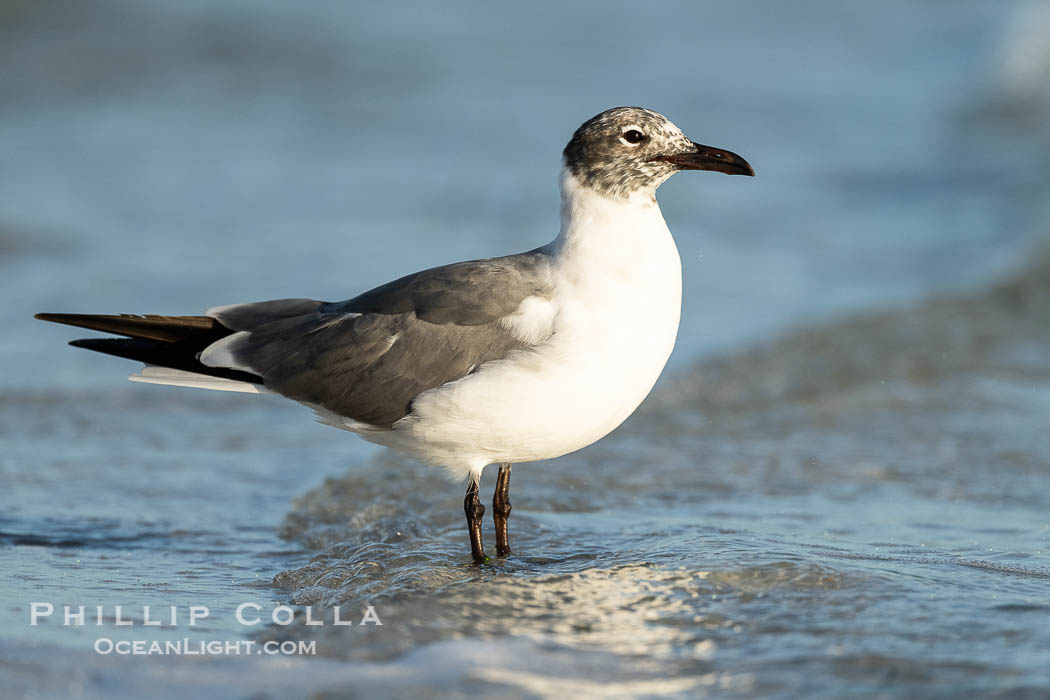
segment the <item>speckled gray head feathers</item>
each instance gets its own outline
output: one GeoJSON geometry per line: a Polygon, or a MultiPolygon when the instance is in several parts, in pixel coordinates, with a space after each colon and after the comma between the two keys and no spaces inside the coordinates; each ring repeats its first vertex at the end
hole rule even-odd
{"type": "Polygon", "coordinates": [[[563,152],[565,167],[581,184],[609,197],[627,198],[636,193],[655,195],[655,189],[677,171],[685,169],[703,169],[735,174],[753,175],[753,171],[743,158],[730,152],[694,143],[672,122],[659,113],[639,107],[617,107],[598,114],[581,125],[576,131],[563,152]]]}

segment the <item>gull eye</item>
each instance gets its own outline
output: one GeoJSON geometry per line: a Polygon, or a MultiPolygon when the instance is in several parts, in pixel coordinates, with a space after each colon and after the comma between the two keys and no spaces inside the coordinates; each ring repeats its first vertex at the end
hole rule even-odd
{"type": "Polygon", "coordinates": [[[635,145],[643,141],[646,137],[639,129],[627,129],[620,138],[628,144],[635,145]]]}

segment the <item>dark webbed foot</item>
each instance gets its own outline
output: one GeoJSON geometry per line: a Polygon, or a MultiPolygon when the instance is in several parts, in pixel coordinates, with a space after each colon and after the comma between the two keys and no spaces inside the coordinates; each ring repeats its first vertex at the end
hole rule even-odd
{"type": "Polygon", "coordinates": [[[508,519],[512,509],[509,499],[509,484],[511,469],[511,464],[500,464],[493,500],[493,513],[496,536],[496,552],[498,557],[507,557],[511,552],[508,540],[508,519]]]}
{"type": "Polygon", "coordinates": [[[485,513],[485,507],[481,503],[479,497],[479,476],[474,476],[469,483],[464,501],[464,509],[467,521],[473,559],[476,564],[484,563],[487,559],[484,551],[482,537],[482,520],[485,513]]]}

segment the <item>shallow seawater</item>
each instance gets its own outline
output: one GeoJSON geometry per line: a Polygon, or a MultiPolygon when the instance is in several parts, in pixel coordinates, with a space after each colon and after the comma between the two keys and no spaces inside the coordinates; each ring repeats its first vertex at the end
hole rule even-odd
{"type": "Polygon", "coordinates": [[[494,10],[419,3],[410,22],[388,9],[330,3],[100,3],[90,12],[48,3],[0,2],[0,57],[20,70],[0,72],[0,269],[8,302],[0,314],[0,620],[0,685],[3,697],[563,697],[950,697],[1050,695],[1050,153],[1050,15],[1041,3],[888,2],[850,9],[815,1],[753,8],[694,3],[666,4],[658,15],[607,3],[494,10]],[[608,105],[641,102],[665,112],[696,139],[743,153],[759,170],[756,179],[678,176],[661,189],[661,204],[682,252],[686,289],[682,330],[671,368],[638,413],[608,438],[572,456],[513,468],[510,558],[476,568],[469,560],[460,484],[316,422],[308,409],[274,399],[126,384],[129,364],[63,346],[76,332],[31,321],[42,310],[192,313],[217,303],[281,296],[344,297],[411,270],[473,256],[514,252],[546,242],[557,228],[556,155],[576,123],[608,105]],[[166,656],[95,654],[96,639],[315,643],[315,654],[166,656]],[[86,606],[87,626],[62,625],[62,605],[86,606]],[[30,627],[31,602],[52,602],[57,613],[30,627]],[[244,626],[234,611],[246,602],[261,621],[244,626]],[[285,604],[295,619],[276,625],[269,614],[285,604]],[[207,606],[210,615],[190,627],[190,607],[207,606]]]}
{"type": "MultiPolygon", "coordinates": [[[[273,663],[238,657],[191,661],[144,657],[126,663],[86,654],[100,630],[49,625],[4,643],[6,673],[18,685],[40,681],[56,648],[68,654],[78,686],[102,693],[98,673],[130,692],[180,667],[186,686],[206,695],[235,680],[243,691],[326,691],[332,695],[490,692],[513,696],[556,694],[763,696],[867,694],[940,695],[948,688],[1039,695],[1050,689],[1050,553],[1047,430],[1050,426],[1050,255],[988,290],[801,330],[758,348],[705,361],[647,404],[624,428],[588,451],[513,472],[512,557],[477,568],[465,550],[460,493],[438,475],[380,452],[347,471],[332,462],[326,481],[302,493],[282,516],[282,500],[299,490],[293,465],[313,453],[300,430],[250,438],[257,423],[284,420],[277,401],[244,410],[187,396],[135,424],[133,457],[113,456],[105,430],[29,415],[5,402],[4,425],[21,433],[81,445],[74,453],[86,464],[111,462],[79,483],[54,484],[46,468],[21,479],[20,492],[34,479],[66,498],[92,501],[97,514],[75,503],[76,517],[62,519],[63,501],[23,502],[3,520],[5,558],[19,574],[4,582],[9,625],[26,615],[24,598],[130,606],[138,623],[140,605],[209,604],[215,621],[192,630],[193,637],[221,639],[247,634],[232,621],[235,605],[252,600],[264,610],[289,602],[299,611],[292,623],[246,628],[254,641],[316,641],[316,655],[273,663]],[[203,437],[177,450],[153,419],[198,414],[203,437]],[[193,530],[172,530],[180,515],[164,509],[193,501],[193,530]],[[332,612],[357,624],[371,605],[384,624],[337,626],[332,612]],[[227,506],[233,495],[252,500],[257,520],[227,506]],[[287,464],[289,469],[259,475],[251,460],[287,464]],[[203,426],[224,412],[232,421],[220,435],[203,426]],[[150,518],[140,514],[151,493],[160,494],[150,518]],[[129,468],[150,474],[143,480],[116,477],[129,468]],[[299,606],[313,608],[313,626],[299,606]],[[171,453],[189,464],[176,470],[171,453]]],[[[182,639],[186,628],[117,628],[109,620],[102,631],[114,639],[182,639]]],[[[128,421],[118,399],[102,397],[102,407],[128,421]]]]}

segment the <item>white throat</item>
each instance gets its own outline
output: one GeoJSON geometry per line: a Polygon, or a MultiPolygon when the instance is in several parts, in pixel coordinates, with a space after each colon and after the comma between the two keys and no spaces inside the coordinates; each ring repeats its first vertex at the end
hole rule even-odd
{"type": "Polygon", "coordinates": [[[654,266],[681,284],[681,265],[676,246],[652,192],[638,191],[625,199],[609,197],[581,184],[568,169],[563,168],[561,175],[561,231],[549,247],[561,272],[570,272],[573,267],[579,275],[612,276],[637,279],[639,272],[644,277],[654,266]]]}

